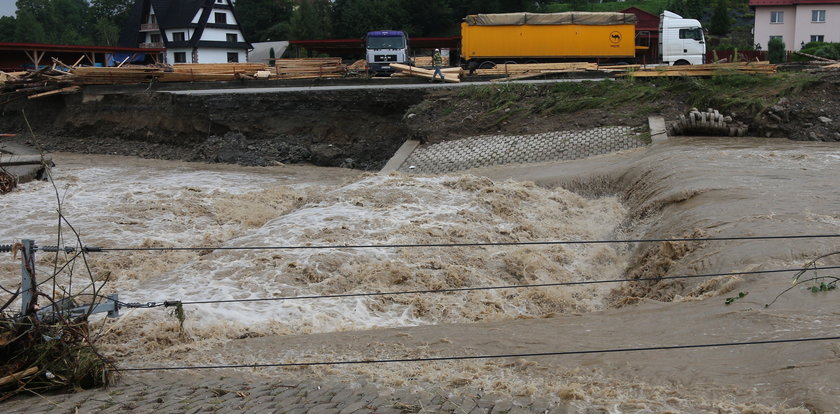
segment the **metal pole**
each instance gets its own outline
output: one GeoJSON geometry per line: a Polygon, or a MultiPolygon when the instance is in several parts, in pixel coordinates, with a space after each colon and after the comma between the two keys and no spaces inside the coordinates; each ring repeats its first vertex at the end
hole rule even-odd
{"type": "Polygon", "coordinates": [[[34,312],[37,299],[35,296],[35,288],[34,263],[35,241],[26,239],[22,241],[23,248],[21,273],[22,277],[21,292],[22,296],[21,309],[21,315],[26,316],[34,312]]]}

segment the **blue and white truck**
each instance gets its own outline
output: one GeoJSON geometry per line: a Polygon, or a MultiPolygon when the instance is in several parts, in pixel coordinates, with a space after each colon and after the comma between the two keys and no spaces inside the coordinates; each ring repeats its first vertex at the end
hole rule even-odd
{"type": "Polygon", "coordinates": [[[395,72],[390,66],[391,63],[411,64],[408,43],[408,36],[404,31],[385,30],[368,32],[365,38],[366,58],[368,70],[374,74],[389,74],[395,72]]]}

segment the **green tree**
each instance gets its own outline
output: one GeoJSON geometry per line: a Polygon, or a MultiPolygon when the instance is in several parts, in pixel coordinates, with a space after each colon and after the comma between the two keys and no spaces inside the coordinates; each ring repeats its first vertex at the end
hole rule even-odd
{"type": "Polygon", "coordinates": [[[777,38],[772,38],[768,43],[768,58],[771,63],[782,63],[786,60],[785,45],[784,40],[777,38]]]}
{"type": "Polygon", "coordinates": [[[118,44],[121,28],[119,25],[112,20],[107,18],[100,18],[93,26],[94,29],[93,34],[94,40],[97,45],[115,46],[118,44]]]}
{"type": "Polygon", "coordinates": [[[315,0],[313,1],[303,1],[296,7],[291,16],[290,23],[290,34],[291,39],[324,39],[332,37],[332,3],[328,0],[315,0]]]}
{"type": "Polygon", "coordinates": [[[294,6],[292,0],[238,0],[235,4],[235,12],[244,32],[245,40],[252,42],[259,42],[271,40],[288,40],[291,29],[290,20],[294,6]]]}
{"type": "Polygon", "coordinates": [[[710,33],[719,36],[724,36],[728,34],[731,28],[732,21],[729,15],[729,6],[727,0],[717,0],[712,14],[710,26],[710,33]]]}
{"type": "Polygon", "coordinates": [[[17,19],[15,33],[15,41],[63,44],[92,44],[93,40],[90,35],[88,15],[89,7],[85,0],[17,0],[17,19]]]}
{"type": "Polygon", "coordinates": [[[696,19],[701,19],[707,9],[707,5],[705,0],[685,0],[685,13],[682,17],[696,19]]]}
{"type": "Polygon", "coordinates": [[[685,15],[687,10],[686,7],[686,0],[669,0],[666,5],[666,10],[670,11],[679,15],[685,15]]]}
{"type": "Polygon", "coordinates": [[[16,20],[15,17],[9,16],[0,16],[0,42],[10,42],[14,41],[15,37],[16,20]]]}
{"type": "Polygon", "coordinates": [[[17,13],[16,23],[14,35],[14,41],[22,43],[48,43],[47,35],[43,25],[38,20],[33,13],[27,10],[21,10],[19,9],[17,13]]]}

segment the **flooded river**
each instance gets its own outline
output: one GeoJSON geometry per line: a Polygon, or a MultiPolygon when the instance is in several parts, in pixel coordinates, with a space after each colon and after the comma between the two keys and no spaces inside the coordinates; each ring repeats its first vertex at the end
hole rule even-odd
{"type": "MultiPolygon", "coordinates": [[[[165,251],[151,250],[108,251],[88,254],[91,277],[78,265],[71,267],[74,290],[92,277],[125,302],[210,301],[452,289],[795,268],[820,255],[840,250],[840,238],[652,243],[474,246],[454,246],[450,244],[809,234],[840,234],[840,196],[834,187],[840,171],[840,145],[765,140],[680,139],[648,148],[572,162],[497,167],[444,176],[375,175],[351,170],[298,166],[252,168],[73,154],[55,154],[54,184],[36,181],[0,197],[4,225],[0,230],[0,244],[28,238],[42,245],[56,244],[58,205],[85,245],[107,248],[222,247],[226,249],[165,251]]],[[[95,322],[102,350],[125,366],[267,363],[507,354],[770,340],[840,335],[839,293],[793,289],[768,308],[766,304],[790,285],[793,272],[537,288],[185,305],[184,331],[165,308],[125,310],[119,319],[95,322]],[[726,306],[725,299],[746,294],[726,306]]],[[[384,387],[437,387],[446,392],[483,392],[535,396],[575,412],[829,412],[840,410],[840,344],[834,341],[748,347],[460,361],[262,370],[265,375],[310,375],[350,381],[366,378],[384,387]]],[[[2,286],[19,284],[19,263],[8,257],[0,263],[2,286]]],[[[39,271],[48,274],[54,255],[39,252],[39,271]]],[[[57,288],[69,288],[69,270],[60,276],[57,288]]],[[[65,225],[61,230],[68,245],[77,244],[65,225]]],[[[838,265],[838,259],[827,258],[820,265],[838,265]]]]}

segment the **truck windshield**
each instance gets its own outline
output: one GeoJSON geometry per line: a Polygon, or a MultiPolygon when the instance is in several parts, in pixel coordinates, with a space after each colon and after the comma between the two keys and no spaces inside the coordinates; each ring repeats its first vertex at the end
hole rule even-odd
{"type": "Polygon", "coordinates": [[[385,37],[369,37],[367,40],[367,49],[405,49],[405,41],[404,37],[400,36],[387,36],[385,37]]]}

